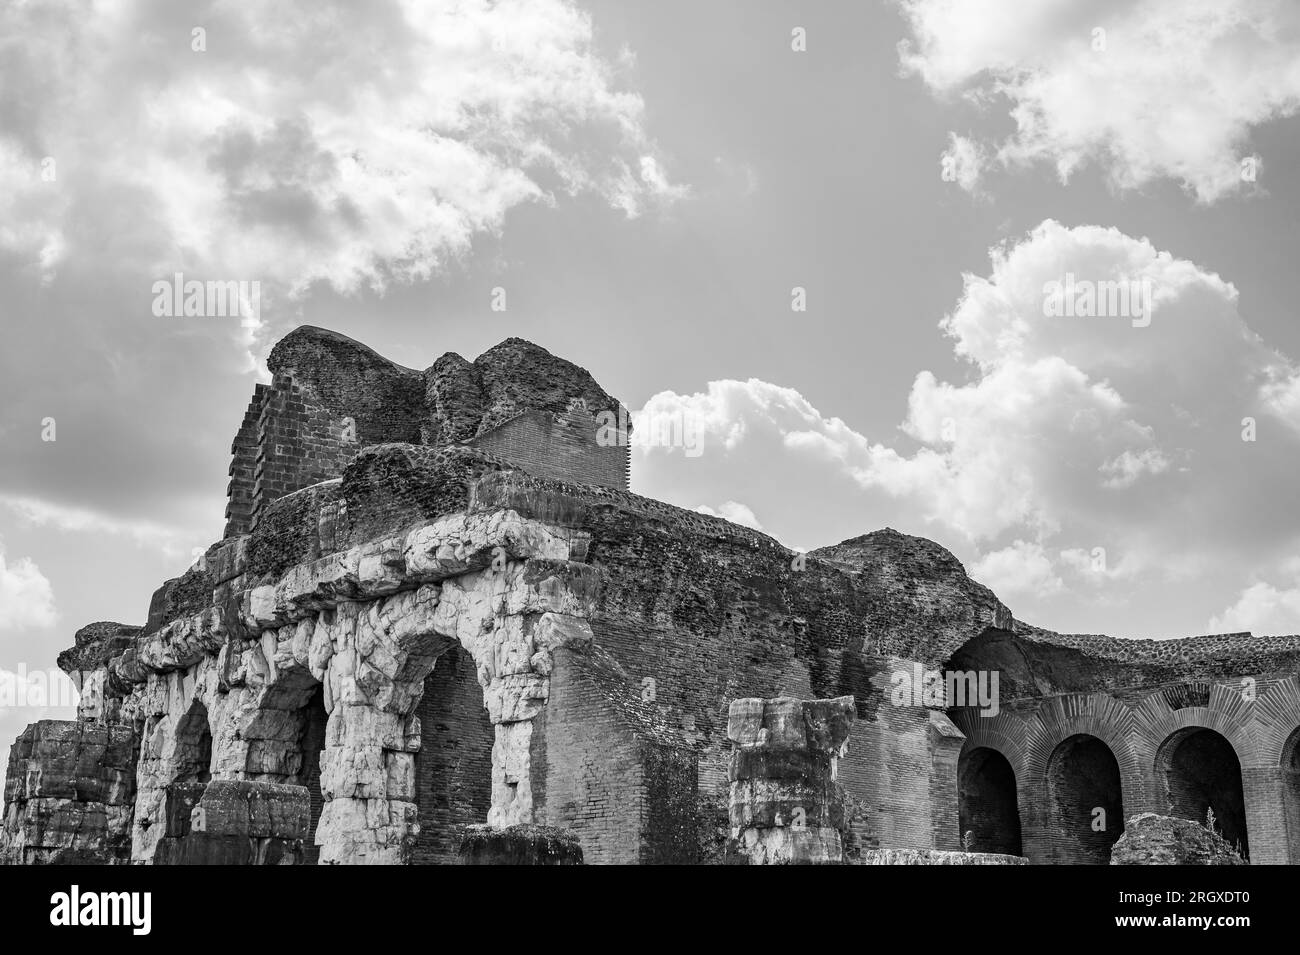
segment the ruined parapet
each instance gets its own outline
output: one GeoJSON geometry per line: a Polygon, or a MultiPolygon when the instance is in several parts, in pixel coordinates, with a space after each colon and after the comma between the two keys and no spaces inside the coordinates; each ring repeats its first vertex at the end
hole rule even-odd
{"type": "Polygon", "coordinates": [[[483,825],[466,827],[459,850],[458,865],[583,865],[583,851],[576,837],[567,830],[555,827],[536,825],[517,825],[499,829],[483,825]]]}
{"type": "Polygon", "coordinates": [[[167,835],[159,841],[153,862],[162,865],[258,865],[301,864],[305,856],[304,840],[308,832],[310,797],[306,787],[241,780],[215,780],[206,784],[175,784],[167,789],[166,808],[167,835]]]}
{"type": "Polygon", "coordinates": [[[733,745],[730,764],[730,859],[739,864],[838,864],[844,861],[845,795],[836,780],[838,759],[845,754],[856,709],[852,695],[833,699],[805,701],[790,698],[734,700],[729,708],[728,737],[733,745]]]}
{"type": "Polygon", "coordinates": [[[115,864],[129,861],[135,789],[136,734],[129,725],[46,720],[28,726],[10,749],[5,786],[3,827],[0,831],[0,862],[7,864],[115,864]]]}
{"type": "Polygon", "coordinates": [[[1247,865],[1235,850],[1221,835],[1191,820],[1144,812],[1127,821],[1123,833],[1112,849],[1110,865],[1247,865]]]}
{"type": "Polygon", "coordinates": [[[471,362],[453,353],[445,354],[424,372],[398,365],[349,337],[313,326],[300,326],[277,343],[267,358],[271,384],[258,384],[231,447],[225,538],[236,537],[256,529],[273,501],[311,485],[340,477],[347,464],[365,447],[396,443],[442,447],[473,444],[513,464],[547,478],[622,488],[627,488],[629,418],[625,408],[580,367],[520,338],[507,339],[471,362]]]}

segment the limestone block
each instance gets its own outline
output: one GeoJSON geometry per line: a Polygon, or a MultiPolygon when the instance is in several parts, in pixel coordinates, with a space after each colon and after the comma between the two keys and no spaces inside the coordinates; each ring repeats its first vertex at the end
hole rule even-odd
{"type": "Polygon", "coordinates": [[[511,723],[530,720],[542,711],[549,694],[549,679],[537,673],[509,674],[493,680],[484,690],[484,702],[491,723],[511,723]]]}
{"type": "Polygon", "coordinates": [[[837,760],[845,751],[856,709],[851,695],[835,699],[804,701],[791,698],[735,700],[728,709],[728,736],[733,745],[729,766],[729,819],[731,828],[728,855],[735,860],[756,864],[837,864],[843,862],[843,834],[847,825],[844,793],[836,781],[837,760]]]}
{"type": "Polygon", "coordinates": [[[754,865],[796,864],[840,864],[843,860],[843,848],[840,830],[830,828],[809,828],[801,830],[783,828],[750,828],[743,830],[738,841],[740,855],[754,865]]]}
{"type": "Polygon", "coordinates": [[[221,608],[211,607],[199,614],[178,618],[147,637],[142,637],[137,646],[139,661],[145,667],[160,672],[186,668],[202,660],[205,655],[216,655],[230,635],[221,608]]]}

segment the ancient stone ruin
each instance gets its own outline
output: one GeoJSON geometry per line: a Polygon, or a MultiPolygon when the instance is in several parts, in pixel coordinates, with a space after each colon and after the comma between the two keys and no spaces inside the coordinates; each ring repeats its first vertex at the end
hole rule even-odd
{"type": "Polygon", "coordinates": [[[1147,813],[1213,825],[1216,838],[1252,864],[1300,862],[1300,637],[1232,634],[1163,641],[1058,634],[1022,622],[939,544],[884,529],[798,556],[765,534],[629,492],[626,411],[583,370],[527,342],[511,338],[471,362],[449,353],[422,372],[398,366],[344,336],[304,326],[270,353],[271,384],[258,386],[233,442],[225,533],[190,570],[157,589],[143,625],[92,623],[58,659],[81,691],[78,720],[29,726],[10,750],[0,857],[11,863],[722,863],[1107,863],[1129,820],[1147,813]]]}

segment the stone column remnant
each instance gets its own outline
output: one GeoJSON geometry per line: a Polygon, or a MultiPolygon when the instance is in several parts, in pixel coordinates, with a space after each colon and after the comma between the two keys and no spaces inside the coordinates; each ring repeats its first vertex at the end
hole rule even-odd
{"type": "Polygon", "coordinates": [[[729,861],[738,864],[837,864],[843,862],[844,792],[836,781],[838,759],[846,754],[850,730],[856,714],[854,696],[806,701],[784,697],[772,699],[746,698],[733,701],[729,708],[728,736],[733,746],[730,764],[730,824],[729,861]]]}

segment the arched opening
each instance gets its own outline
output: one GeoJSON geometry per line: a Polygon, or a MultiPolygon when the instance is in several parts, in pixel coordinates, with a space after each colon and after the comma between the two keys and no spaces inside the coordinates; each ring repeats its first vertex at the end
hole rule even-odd
{"type": "Polygon", "coordinates": [[[176,730],[175,764],[176,770],[173,781],[177,783],[206,783],[211,780],[212,738],[206,706],[196,700],[178,723],[176,730]]]}
{"type": "Polygon", "coordinates": [[[1118,762],[1108,745],[1099,738],[1086,734],[1077,734],[1061,742],[1049,757],[1046,771],[1051,834],[1056,862],[1074,864],[1108,864],[1112,847],[1123,831],[1122,786],[1118,762]]]}
{"type": "Polygon", "coordinates": [[[1240,762],[1230,742],[1218,732],[1205,728],[1191,727],[1174,733],[1163,743],[1157,756],[1157,777],[1163,781],[1169,814],[1210,825],[1246,858],[1249,852],[1240,762]]]}
{"type": "Polygon", "coordinates": [[[492,751],[495,735],[485,709],[473,659],[459,643],[454,643],[440,655],[424,683],[424,691],[416,710],[420,723],[421,747],[415,758],[416,796],[420,829],[412,860],[416,864],[442,864],[454,862],[458,854],[461,825],[485,823],[492,804],[492,751]]]}
{"type": "Polygon", "coordinates": [[[304,853],[303,864],[314,865],[318,863],[319,849],[315,842],[315,836],[324,803],[320,780],[320,762],[325,743],[327,715],[324,705],[323,686],[318,685],[304,709],[304,715],[300,745],[304,757],[299,781],[308,789],[310,800],[310,810],[307,836],[304,842],[304,853]]]}
{"type": "Polygon", "coordinates": [[[1300,728],[1296,728],[1283,746],[1280,767],[1282,780],[1284,815],[1287,836],[1288,860],[1290,864],[1300,864],[1300,728]]]}
{"type": "Polygon", "coordinates": [[[959,803],[959,823],[963,847],[969,851],[1022,855],[1021,830],[1014,770],[1005,756],[989,747],[976,747],[960,755],[958,771],[959,803]]]}

